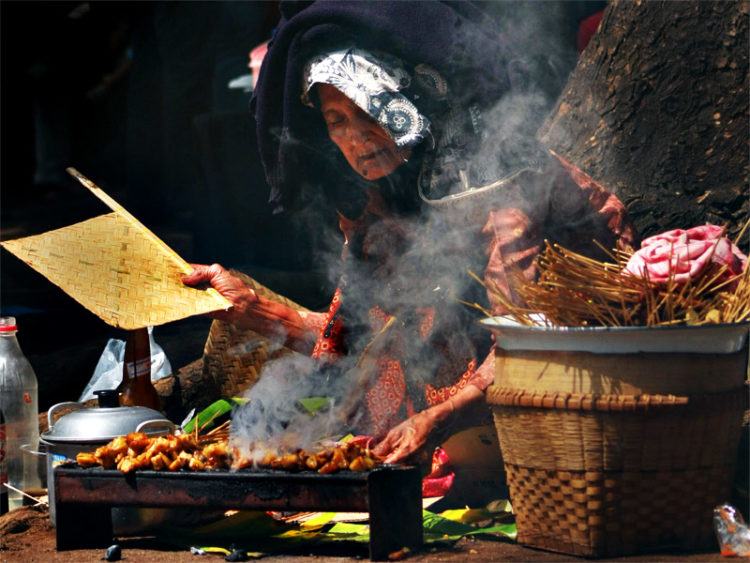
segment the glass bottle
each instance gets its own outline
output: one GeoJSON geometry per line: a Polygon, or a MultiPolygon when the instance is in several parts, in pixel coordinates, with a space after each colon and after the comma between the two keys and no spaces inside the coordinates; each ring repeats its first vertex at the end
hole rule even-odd
{"type": "MultiPolygon", "coordinates": [[[[14,317],[0,317],[0,413],[0,420],[4,420],[4,441],[4,458],[2,462],[8,483],[16,489],[23,491],[39,491],[41,484],[36,457],[25,452],[29,450],[36,451],[38,447],[39,436],[38,415],[38,389],[37,380],[33,369],[21,350],[16,337],[16,322],[14,317]]],[[[10,509],[20,506],[24,496],[12,489],[8,489],[8,504],[10,509]]]]}
{"type": "Polygon", "coordinates": [[[160,399],[151,381],[151,363],[150,340],[147,327],[135,330],[129,331],[126,343],[123,365],[123,378],[119,389],[121,393],[120,402],[123,406],[142,406],[151,408],[157,411],[161,409],[160,399]]]}

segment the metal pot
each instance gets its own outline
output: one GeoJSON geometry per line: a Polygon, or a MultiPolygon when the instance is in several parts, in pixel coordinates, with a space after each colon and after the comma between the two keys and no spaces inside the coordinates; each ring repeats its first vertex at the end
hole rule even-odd
{"type": "MultiPolygon", "coordinates": [[[[95,391],[98,397],[99,407],[87,408],[82,403],[66,402],[55,404],[48,411],[48,430],[41,435],[40,441],[46,451],[47,457],[47,482],[50,507],[50,519],[54,526],[56,521],[55,510],[54,467],[69,460],[74,460],[79,452],[90,452],[119,436],[134,432],[143,432],[150,436],[164,435],[175,432],[175,425],[159,412],[145,407],[120,407],[118,401],[118,394],[116,390],[95,391]],[[64,407],[76,409],[54,422],[54,414],[64,407]]],[[[133,509],[114,509],[113,514],[113,523],[122,533],[134,531],[144,524],[142,515],[135,515],[133,509]],[[118,520],[122,525],[118,526],[118,520]]]]}

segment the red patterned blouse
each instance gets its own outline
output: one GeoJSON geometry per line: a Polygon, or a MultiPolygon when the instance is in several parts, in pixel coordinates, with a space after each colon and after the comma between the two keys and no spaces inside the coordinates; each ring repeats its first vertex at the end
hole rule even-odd
{"type": "MultiPolygon", "coordinates": [[[[464,227],[473,225],[484,257],[483,277],[510,295],[507,273],[511,267],[522,271],[525,278],[534,279],[536,272],[535,259],[545,239],[553,240],[576,251],[593,255],[598,253],[593,238],[608,247],[632,245],[633,233],[623,205],[616,197],[582,174],[555,165],[550,172],[539,176],[532,184],[506,186],[492,194],[466,198],[464,203],[432,211],[458,218],[464,227]]],[[[365,405],[368,431],[379,438],[401,421],[422,409],[444,401],[468,385],[484,390],[494,379],[494,354],[492,350],[482,358],[459,353],[452,347],[434,350],[438,358],[435,377],[415,387],[409,384],[405,347],[413,345],[405,338],[391,338],[378,352],[375,372],[366,391],[365,405]]],[[[353,221],[340,216],[340,227],[344,235],[344,260],[352,259],[349,247],[353,238],[378,226],[403,238],[410,236],[388,210],[388,205],[375,188],[368,193],[368,203],[361,217],[353,221]]],[[[335,292],[312,353],[313,357],[325,362],[334,362],[347,352],[345,341],[346,319],[338,314],[347,296],[347,287],[341,287],[335,292]]],[[[435,307],[415,307],[412,313],[417,328],[411,334],[425,342],[433,337],[439,310],[435,307]]],[[[367,311],[370,334],[378,334],[392,313],[384,310],[375,297],[367,311]]],[[[496,314],[503,313],[501,308],[489,295],[490,309],[496,314]]],[[[491,337],[488,333],[482,336],[487,341],[484,350],[491,346],[491,337]]],[[[365,247],[360,258],[372,260],[365,247]]]]}

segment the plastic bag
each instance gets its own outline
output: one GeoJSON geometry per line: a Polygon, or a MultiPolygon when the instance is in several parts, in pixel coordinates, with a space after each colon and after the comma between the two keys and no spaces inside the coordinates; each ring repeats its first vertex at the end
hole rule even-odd
{"type": "Polygon", "coordinates": [[[740,512],[728,503],[715,507],[713,520],[714,528],[720,548],[721,555],[731,557],[750,557],[750,532],[740,512]]]}
{"type": "MultiPolygon", "coordinates": [[[[79,399],[80,402],[95,398],[93,392],[97,390],[116,389],[122,380],[125,342],[120,340],[110,339],[107,343],[103,352],[96,366],[93,376],[85,388],[79,399]]],[[[171,374],[172,370],[170,363],[163,350],[155,341],[153,337],[153,327],[148,327],[151,355],[151,380],[156,381],[171,374]]]]}

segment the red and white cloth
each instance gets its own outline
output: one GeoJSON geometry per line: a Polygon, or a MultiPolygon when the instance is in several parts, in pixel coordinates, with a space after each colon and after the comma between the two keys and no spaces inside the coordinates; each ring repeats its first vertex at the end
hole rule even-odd
{"type": "Polygon", "coordinates": [[[747,263],[747,257],[724,234],[724,228],[715,225],[707,224],[685,230],[675,229],[644,239],[641,245],[641,249],[634,253],[625,267],[625,271],[637,277],[648,277],[649,281],[658,284],[667,284],[671,278],[675,284],[683,284],[700,276],[710,264],[727,266],[722,278],[727,279],[742,273],[747,263]]]}

